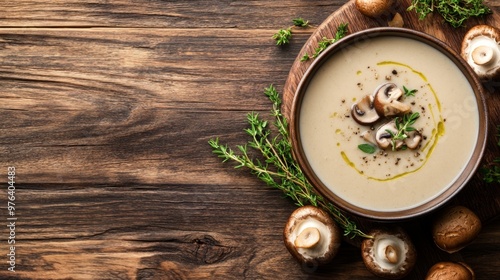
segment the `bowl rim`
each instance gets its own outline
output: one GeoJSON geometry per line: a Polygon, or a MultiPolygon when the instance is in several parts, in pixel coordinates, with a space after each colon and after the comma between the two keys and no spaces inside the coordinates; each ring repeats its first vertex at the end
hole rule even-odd
{"type": "Polygon", "coordinates": [[[394,221],[405,220],[426,214],[442,206],[452,199],[469,181],[475,174],[481,162],[486,147],[489,124],[488,119],[488,112],[483,85],[477,75],[462,57],[441,40],[422,32],[406,28],[392,27],[378,27],[360,31],[350,34],[334,43],[325,50],[315,59],[304,73],[298,85],[293,98],[290,116],[290,135],[293,154],[304,174],[316,192],[341,209],[355,215],[377,221],[394,221]],[[391,211],[377,211],[363,208],[352,204],[340,198],[327,188],[313,171],[305,156],[300,139],[299,115],[304,93],[315,74],[330,57],[346,46],[382,36],[398,36],[417,40],[433,47],[449,58],[459,69],[464,74],[472,88],[477,103],[479,118],[478,138],[471,156],[463,171],[448,188],[430,200],[424,203],[411,208],[391,211]]]}

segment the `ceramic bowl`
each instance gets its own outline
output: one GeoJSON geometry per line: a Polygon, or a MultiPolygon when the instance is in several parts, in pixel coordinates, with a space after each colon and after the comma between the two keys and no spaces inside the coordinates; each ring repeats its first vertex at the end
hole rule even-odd
{"type": "MultiPolygon", "coordinates": [[[[290,130],[294,154],[305,175],[318,193],[345,211],[367,218],[385,221],[408,219],[425,214],[443,205],[459,192],[471,178],[479,166],[485,147],[488,129],[487,110],[481,83],[469,66],[454,51],[441,41],[424,33],[402,28],[374,28],[349,35],[332,45],[316,58],[303,76],[295,93],[290,120],[290,130]],[[374,101],[389,84],[394,84],[402,96],[391,101],[402,103],[411,110],[391,116],[387,104],[382,106],[374,101]],[[416,148],[410,148],[409,140],[401,140],[403,144],[394,147],[396,140],[387,135],[386,124],[391,123],[399,131],[408,136],[413,129],[419,132],[421,140],[416,148]],[[378,120],[370,123],[359,122],[360,116],[377,107],[378,120]],[[377,144],[385,138],[390,140],[390,146],[384,149],[377,144]],[[369,100],[367,109],[363,111],[360,105],[363,99],[369,100]],[[408,122],[412,113],[418,113],[418,118],[412,123],[408,122]]],[[[385,90],[386,97],[392,94],[385,90]]]]}

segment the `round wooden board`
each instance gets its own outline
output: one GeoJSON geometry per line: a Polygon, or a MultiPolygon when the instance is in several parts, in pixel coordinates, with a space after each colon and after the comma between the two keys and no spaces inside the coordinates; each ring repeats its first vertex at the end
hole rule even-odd
{"type": "MultiPolygon", "coordinates": [[[[412,0],[401,0],[393,9],[390,16],[383,18],[372,19],[361,14],[356,8],[353,0],[346,4],[327,18],[315,31],[307,41],[296,58],[284,87],[283,98],[283,113],[289,118],[295,91],[302,77],[312,62],[312,60],[301,62],[301,58],[305,53],[312,54],[322,37],[333,38],[338,26],[343,23],[348,23],[349,34],[370,28],[388,26],[388,20],[398,11],[404,19],[404,27],[426,33],[439,39],[449,45],[455,52],[459,53],[463,36],[473,26],[479,24],[487,24],[493,26],[500,26],[500,17],[497,11],[483,18],[477,19],[469,19],[464,27],[455,28],[444,22],[441,16],[436,14],[429,14],[425,20],[419,20],[417,14],[413,11],[405,11],[412,0]]],[[[483,222],[488,222],[500,215],[500,186],[493,184],[486,184],[479,171],[468,184],[450,203],[465,205],[477,213],[483,222]]],[[[489,112],[489,118],[490,122],[488,144],[484,157],[483,164],[492,162],[495,157],[500,157],[500,149],[498,145],[497,128],[500,124],[500,82],[489,81],[484,83],[489,112]]],[[[366,228],[372,226],[371,222],[358,218],[354,218],[366,228]]],[[[429,217],[423,217],[426,221],[429,217]]]]}

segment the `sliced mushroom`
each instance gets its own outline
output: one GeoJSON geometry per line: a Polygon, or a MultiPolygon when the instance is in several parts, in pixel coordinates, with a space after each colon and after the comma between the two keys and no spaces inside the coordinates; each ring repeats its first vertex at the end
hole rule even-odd
{"type": "Polygon", "coordinates": [[[375,109],[379,115],[388,117],[392,116],[401,115],[410,112],[411,108],[408,104],[403,103],[399,101],[403,94],[402,90],[393,83],[385,83],[380,86],[375,90],[374,95],[374,105],[375,109]]]}
{"type": "Polygon", "coordinates": [[[439,213],[434,222],[432,228],[432,233],[435,244],[442,250],[451,253],[457,252],[472,242],[480,232],[482,227],[481,221],[475,213],[469,209],[463,206],[454,206],[445,209],[439,213]]]}
{"type": "Polygon", "coordinates": [[[369,143],[376,145],[378,145],[375,137],[375,133],[371,130],[369,130],[362,132],[361,135],[362,138],[369,143]]]}
{"type": "Polygon", "coordinates": [[[363,240],[361,247],[363,261],[368,270],[370,270],[375,275],[389,279],[400,279],[406,276],[412,269],[416,262],[416,250],[407,233],[400,227],[396,227],[391,229],[379,229],[373,230],[370,234],[373,238],[363,240]]]}
{"type": "Polygon", "coordinates": [[[284,231],[284,243],[289,252],[301,263],[309,265],[322,265],[330,262],[335,256],[341,243],[341,239],[342,235],[338,226],[325,211],[313,206],[304,206],[295,210],[290,216],[286,224],[284,231]]]}
{"type": "Polygon", "coordinates": [[[356,8],[364,15],[373,18],[377,18],[382,16],[385,14],[389,14],[391,6],[394,4],[394,0],[356,0],[355,3],[356,8]]]}
{"type": "Polygon", "coordinates": [[[355,121],[362,125],[366,125],[371,124],[375,122],[380,118],[373,106],[373,96],[367,95],[358,102],[354,104],[351,109],[351,115],[355,121]]]}
{"type": "Polygon", "coordinates": [[[418,131],[416,130],[409,133],[408,132],[408,137],[404,140],[406,146],[410,149],[417,149],[422,140],[423,139],[421,133],[418,131]]]}
{"type": "Polygon", "coordinates": [[[475,274],[473,270],[466,264],[461,262],[439,262],[432,266],[429,270],[426,276],[425,280],[475,280],[475,274]]]}
{"type": "MultiPolygon", "coordinates": [[[[386,149],[392,146],[393,141],[392,136],[392,134],[395,134],[398,132],[394,119],[380,126],[377,130],[375,135],[375,139],[378,147],[382,149],[386,149]],[[393,132],[391,134],[389,131],[393,132]]],[[[399,149],[403,146],[404,142],[401,140],[396,140],[394,149],[399,149]]]]}
{"type": "Polygon", "coordinates": [[[500,78],[500,29],[487,25],[476,25],[467,32],[462,42],[461,55],[473,69],[480,78],[485,79],[493,79],[500,78]]]}

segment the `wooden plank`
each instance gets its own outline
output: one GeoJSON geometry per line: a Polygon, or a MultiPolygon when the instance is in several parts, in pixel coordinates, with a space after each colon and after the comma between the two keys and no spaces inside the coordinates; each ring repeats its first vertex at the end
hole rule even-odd
{"type": "Polygon", "coordinates": [[[252,1],[241,0],[237,1],[226,0],[222,1],[186,0],[152,1],[145,0],[131,1],[124,0],[110,1],[99,1],[57,0],[53,1],[27,0],[1,1],[0,6],[2,13],[2,26],[9,27],[135,27],[162,28],[226,28],[249,29],[278,28],[282,25],[291,25],[291,19],[298,17],[304,17],[318,23],[344,3],[344,0],[337,0],[323,1],[319,0],[307,1],[295,1],[291,0],[271,1],[260,0],[252,1]]]}

